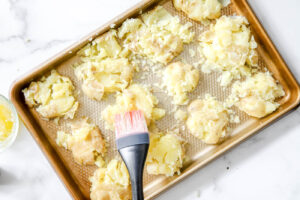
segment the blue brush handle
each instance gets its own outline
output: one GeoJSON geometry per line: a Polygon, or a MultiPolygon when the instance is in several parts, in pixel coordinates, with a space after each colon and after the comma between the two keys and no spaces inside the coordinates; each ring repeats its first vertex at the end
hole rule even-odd
{"type": "Polygon", "coordinates": [[[131,146],[127,146],[119,149],[118,150],[128,170],[130,176],[132,191],[132,199],[135,200],[144,200],[143,189],[143,172],[144,166],[148,151],[149,145],[149,143],[145,143],[141,144],[135,144],[131,146]]]}

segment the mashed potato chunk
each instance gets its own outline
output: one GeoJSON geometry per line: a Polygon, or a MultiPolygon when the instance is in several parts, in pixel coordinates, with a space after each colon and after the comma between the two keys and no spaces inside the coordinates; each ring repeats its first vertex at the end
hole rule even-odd
{"type": "Polygon", "coordinates": [[[160,133],[150,134],[150,145],[146,163],[147,172],[154,175],[163,174],[167,176],[172,176],[177,173],[179,176],[181,167],[183,166],[183,161],[185,153],[183,146],[183,141],[174,134],[171,133],[165,134],[160,133]]]}
{"type": "Polygon", "coordinates": [[[82,82],[82,89],[85,95],[92,99],[100,101],[105,93],[112,93],[117,91],[121,91],[127,87],[132,78],[136,66],[131,63],[128,58],[128,51],[124,50],[119,44],[116,37],[116,31],[111,30],[98,38],[81,50],[79,54],[81,57],[82,63],[75,67],[75,74],[78,79],[82,82]]]}
{"type": "Polygon", "coordinates": [[[188,17],[197,21],[202,22],[208,19],[214,19],[218,18],[221,14],[221,10],[222,6],[220,2],[217,0],[173,0],[173,4],[176,9],[180,11],[182,11],[188,15],[188,17]]]}
{"type": "Polygon", "coordinates": [[[175,120],[180,121],[185,121],[186,120],[188,116],[187,117],[187,112],[183,110],[179,109],[174,113],[174,116],[175,120]]]}
{"type": "Polygon", "coordinates": [[[251,76],[251,70],[250,66],[257,66],[258,58],[256,50],[257,44],[254,39],[250,32],[249,24],[246,18],[241,16],[223,16],[217,20],[215,25],[212,24],[209,30],[202,33],[199,38],[201,52],[207,60],[205,62],[202,66],[202,71],[206,73],[210,73],[212,71],[216,71],[221,72],[221,76],[219,80],[222,86],[225,86],[231,83],[232,79],[238,79],[242,76],[251,76]]]}
{"type": "Polygon", "coordinates": [[[31,82],[31,83],[27,89],[26,87],[23,91],[25,98],[26,103],[31,107],[36,107],[37,112],[43,117],[49,119],[59,117],[63,117],[66,119],[68,118],[73,119],[74,116],[79,104],[78,103],[73,95],[74,87],[70,79],[67,77],[60,75],[56,70],[52,70],[50,75],[46,77],[46,76],[42,77],[40,81],[35,82],[31,82]]]}
{"type": "Polygon", "coordinates": [[[127,169],[124,163],[114,159],[109,162],[106,168],[105,167],[99,168],[95,171],[93,176],[89,178],[92,184],[90,196],[91,200],[132,200],[131,193],[131,188],[129,176],[127,169]]]}
{"type": "Polygon", "coordinates": [[[243,82],[238,81],[233,84],[232,92],[232,96],[236,97],[237,101],[236,104],[239,109],[245,112],[249,115],[254,117],[261,118],[275,111],[279,107],[279,103],[275,102],[276,99],[281,97],[285,95],[285,93],[281,85],[276,82],[269,72],[260,72],[250,77],[249,77],[243,82]]]}
{"type": "Polygon", "coordinates": [[[180,54],[183,50],[183,44],[191,42],[194,36],[194,33],[190,31],[191,24],[189,23],[182,25],[178,17],[172,15],[166,10],[163,7],[159,6],[154,9],[142,15],[142,20],[137,18],[135,19],[129,19],[124,22],[118,31],[118,36],[122,39],[124,39],[124,46],[129,49],[134,53],[145,57],[149,59],[155,63],[161,63],[166,64],[172,60],[176,56],[180,54]]]}
{"type": "Polygon", "coordinates": [[[157,120],[161,118],[165,115],[165,109],[156,108],[158,101],[156,97],[149,91],[149,89],[144,86],[136,84],[133,84],[130,86],[121,93],[117,95],[115,105],[108,105],[102,113],[102,117],[106,123],[106,128],[113,130],[114,128],[114,118],[116,114],[122,113],[133,110],[141,110],[144,115],[148,125],[153,121],[157,120]]]}
{"type": "Polygon", "coordinates": [[[192,66],[191,65],[180,62],[176,62],[168,65],[164,71],[163,76],[163,84],[166,88],[170,96],[173,96],[173,103],[177,105],[184,105],[188,103],[188,98],[187,93],[193,91],[196,87],[198,83],[199,79],[199,71],[192,66]]]}
{"type": "Polygon", "coordinates": [[[206,95],[205,99],[200,100],[200,99],[195,100],[189,105],[188,110],[189,115],[186,124],[190,132],[196,137],[200,139],[204,142],[208,144],[215,144],[223,140],[227,134],[226,128],[228,123],[229,119],[227,111],[221,103],[214,98],[209,95],[206,95]]]}
{"type": "Polygon", "coordinates": [[[98,127],[94,124],[88,123],[87,118],[69,124],[72,130],[72,134],[68,134],[62,131],[57,131],[57,136],[56,143],[60,146],[62,146],[67,149],[72,151],[73,156],[75,161],[80,164],[89,165],[93,165],[97,161],[99,162],[105,155],[107,150],[106,147],[106,143],[98,127]]]}

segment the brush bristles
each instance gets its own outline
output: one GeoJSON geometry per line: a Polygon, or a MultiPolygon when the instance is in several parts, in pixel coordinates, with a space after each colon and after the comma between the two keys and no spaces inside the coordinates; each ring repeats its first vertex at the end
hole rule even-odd
{"type": "Polygon", "coordinates": [[[148,130],[146,121],[143,114],[140,110],[136,110],[138,111],[133,111],[127,112],[123,114],[117,114],[115,117],[115,129],[116,137],[117,139],[121,137],[126,136],[131,134],[148,133],[148,130]]]}

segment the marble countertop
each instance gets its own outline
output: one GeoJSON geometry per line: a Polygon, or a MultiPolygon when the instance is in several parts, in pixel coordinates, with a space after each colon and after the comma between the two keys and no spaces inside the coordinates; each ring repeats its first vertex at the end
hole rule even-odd
{"type": "MultiPolygon", "coordinates": [[[[260,199],[270,199],[274,200],[289,199],[293,200],[300,199],[300,107],[245,142],[225,154],[166,192],[157,198],[161,200],[200,200],[215,199],[230,200],[241,199],[245,200],[260,199]]],[[[112,0],[106,1],[88,0],[0,0],[0,93],[8,96],[9,85],[19,76],[74,42],[118,14],[137,3],[139,0],[112,0]]],[[[21,124],[21,130],[16,141],[10,149],[0,154],[0,200],[31,200],[72,199],[40,150],[26,129],[21,124]]],[[[248,0],[298,81],[300,81],[299,55],[300,51],[300,1],[294,0],[248,0]]]]}

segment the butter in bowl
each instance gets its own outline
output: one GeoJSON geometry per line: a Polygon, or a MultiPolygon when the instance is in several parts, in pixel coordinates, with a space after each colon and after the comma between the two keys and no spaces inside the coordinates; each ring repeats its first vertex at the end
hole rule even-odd
{"type": "Polygon", "coordinates": [[[19,120],[18,115],[15,108],[11,102],[5,97],[4,96],[0,95],[0,152],[2,152],[10,146],[15,140],[18,133],[19,127],[19,120]]]}

